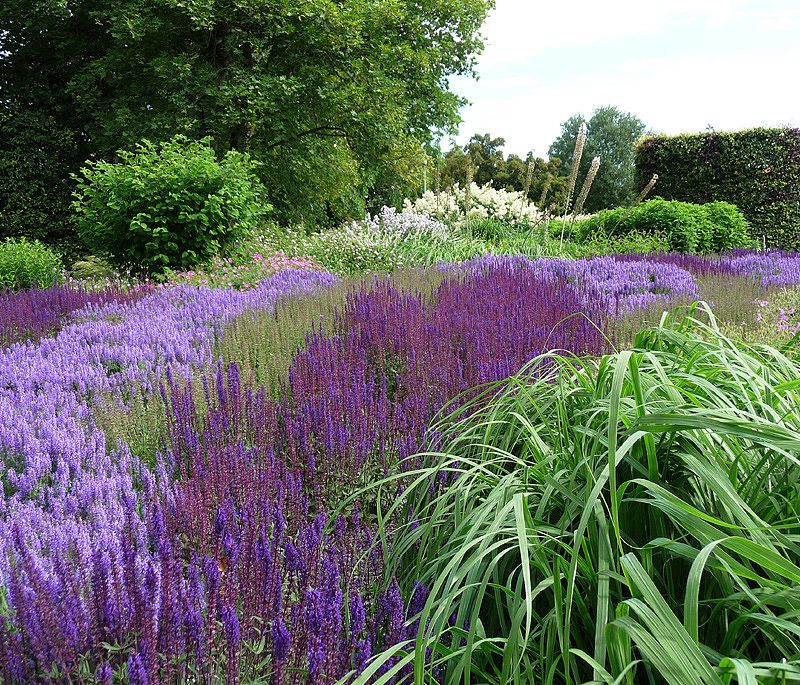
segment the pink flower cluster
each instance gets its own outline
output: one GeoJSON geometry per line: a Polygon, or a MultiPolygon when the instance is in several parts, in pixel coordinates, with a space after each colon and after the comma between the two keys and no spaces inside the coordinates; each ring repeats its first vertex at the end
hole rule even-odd
{"type": "MultiPolygon", "coordinates": [[[[777,320],[773,319],[776,331],[790,336],[794,336],[800,333],[800,310],[794,307],[777,307],[777,320]]],[[[772,318],[768,315],[766,316],[760,311],[758,311],[755,318],[757,323],[761,324],[767,322],[772,318]]],[[[757,299],[752,302],[761,309],[767,308],[770,304],[768,300],[762,299],[757,299]]]]}
{"type": "Polygon", "coordinates": [[[207,269],[203,269],[176,273],[165,285],[170,286],[183,283],[199,286],[216,287],[225,287],[246,290],[254,287],[264,280],[282,271],[291,270],[324,271],[323,267],[311,257],[289,257],[281,251],[266,255],[255,253],[250,261],[236,264],[232,258],[215,258],[207,269]]]}

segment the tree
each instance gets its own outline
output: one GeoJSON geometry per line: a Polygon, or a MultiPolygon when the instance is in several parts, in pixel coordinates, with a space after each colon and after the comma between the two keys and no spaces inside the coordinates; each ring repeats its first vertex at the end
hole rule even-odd
{"type": "Polygon", "coordinates": [[[474,181],[479,185],[484,185],[503,175],[505,163],[502,149],[505,144],[504,138],[492,138],[489,133],[481,135],[475,134],[465,148],[465,152],[471,159],[474,169],[474,181]]]}
{"type": "MultiPolygon", "coordinates": [[[[623,112],[612,106],[597,108],[587,122],[588,134],[579,172],[579,179],[584,178],[594,157],[601,156],[601,165],[585,205],[587,211],[594,212],[601,209],[627,205],[635,199],[634,173],[635,169],[635,144],[645,131],[645,124],[635,115],[623,112]]],[[[549,148],[549,157],[563,160],[559,173],[565,176],[569,175],[571,158],[580,125],[585,119],[578,113],[561,124],[561,134],[549,148]]]]}
{"type": "Polygon", "coordinates": [[[180,133],[196,139],[210,136],[218,155],[232,149],[248,153],[260,163],[260,174],[281,217],[287,220],[322,220],[359,212],[372,188],[392,186],[399,156],[406,156],[411,142],[419,149],[453,129],[462,100],[447,88],[450,75],[473,73],[476,53],[483,47],[479,29],[494,0],[199,0],[8,0],[0,10],[0,108],[12,101],[32,111],[47,111],[86,146],[85,154],[112,161],[116,150],[130,148],[144,138],[159,142],[180,133]]]}

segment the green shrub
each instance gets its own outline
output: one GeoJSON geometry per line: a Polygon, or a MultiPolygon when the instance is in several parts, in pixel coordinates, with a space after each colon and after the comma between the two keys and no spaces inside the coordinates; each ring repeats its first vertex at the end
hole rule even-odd
{"type": "Polygon", "coordinates": [[[733,203],[739,208],[751,227],[754,235],[765,238],[767,245],[792,250],[800,250],[800,128],[790,129],[755,129],[736,132],[712,132],[689,135],[649,137],[642,141],[637,150],[636,160],[638,188],[642,188],[656,172],[659,176],[657,185],[658,193],[665,198],[698,203],[706,203],[719,200],[733,203]]]}
{"type": "Polygon", "coordinates": [[[563,255],[577,258],[618,254],[630,254],[635,253],[640,254],[669,252],[669,243],[663,234],[657,232],[651,233],[644,233],[634,230],[624,235],[618,236],[611,236],[599,235],[581,242],[565,241],[563,251],[563,255]]]}
{"type": "Polygon", "coordinates": [[[191,141],[180,135],[171,140],[157,145],[145,140],[133,151],[119,152],[120,163],[89,162],[77,182],[75,208],[79,233],[89,248],[95,253],[107,256],[118,265],[150,272],[160,272],[167,268],[186,269],[219,254],[240,235],[253,228],[269,207],[262,199],[262,189],[256,180],[248,156],[230,151],[219,161],[207,140],[191,141]]]}
{"type": "Polygon", "coordinates": [[[684,253],[699,252],[703,253],[718,252],[737,247],[746,247],[750,245],[747,222],[734,206],[723,202],[701,205],[657,198],[632,207],[604,210],[576,224],[574,229],[575,239],[580,242],[600,236],[621,237],[635,231],[643,235],[659,233],[665,236],[669,250],[684,253]]]}
{"type": "Polygon", "coordinates": [[[0,244],[0,289],[9,288],[15,290],[48,287],[59,280],[63,266],[60,257],[48,247],[37,240],[31,241],[24,238],[8,238],[0,244]]]}
{"type": "Polygon", "coordinates": [[[732,203],[718,201],[703,205],[706,212],[713,226],[713,242],[715,251],[720,252],[734,248],[747,246],[751,241],[748,223],[743,214],[732,203]]]}

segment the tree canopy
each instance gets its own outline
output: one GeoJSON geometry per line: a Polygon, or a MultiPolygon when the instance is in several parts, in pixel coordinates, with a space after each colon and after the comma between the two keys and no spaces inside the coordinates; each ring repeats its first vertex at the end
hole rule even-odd
{"type": "MultiPolygon", "coordinates": [[[[585,205],[587,211],[593,212],[601,209],[627,205],[634,200],[636,194],[634,180],[636,143],[645,131],[645,124],[635,115],[620,111],[617,107],[608,106],[597,108],[587,122],[588,134],[579,171],[579,180],[585,177],[594,156],[601,156],[601,165],[585,205]]],[[[570,169],[570,162],[580,126],[586,120],[581,114],[575,114],[561,124],[561,135],[554,141],[549,150],[550,158],[556,157],[564,161],[559,172],[568,176],[570,169]]]]}
{"type": "Polygon", "coordinates": [[[232,149],[250,153],[260,164],[259,172],[282,219],[311,221],[337,218],[358,211],[367,195],[379,197],[408,186],[412,169],[415,183],[424,148],[456,125],[461,99],[449,90],[448,79],[452,74],[471,74],[482,42],[479,30],[494,0],[159,0],[7,0],[0,9],[0,108],[22,108],[33,122],[45,116],[58,137],[52,144],[69,160],[112,159],[118,149],[130,149],[143,138],[158,142],[179,133],[195,139],[210,136],[218,154],[232,149]],[[72,153],[66,156],[62,150],[65,137],[71,139],[72,153]]]}

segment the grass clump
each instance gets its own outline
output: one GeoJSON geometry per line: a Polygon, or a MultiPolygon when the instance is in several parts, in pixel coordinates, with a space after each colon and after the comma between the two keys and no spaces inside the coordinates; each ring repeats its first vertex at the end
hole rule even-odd
{"type": "Polygon", "coordinates": [[[38,240],[30,241],[24,238],[8,238],[0,244],[0,289],[23,290],[34,288],[45,288],[54,284],[59,280],[63,269],[61,258],[51,249],[38,240]]]}
{"type": "Polygon", "coordinates": [[[553,353],[542,356],[509,380],[488,387],[471,404],[436,424],[428,466],[387,479],[380,487],[404,489],[384,518],[410,522],[394,531],[383,530],[388,569],[408,594],[420,584],[430,593],[418,617],[418,637],[399,654],[378,657],[389,671],[368,680],[376,685],[413,668],[415,682],[670,684],[800,683],[800,460],[800,366],[770,346],[737,347],[695,308],[685,319],[669,320],[636,336],[633,349],[590,361],[553,353]]]}

